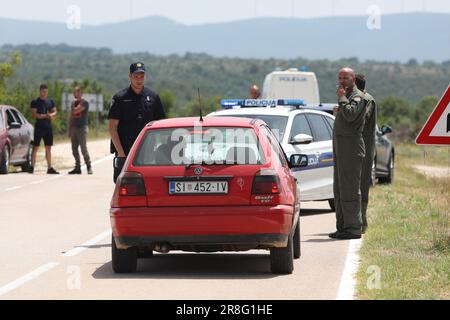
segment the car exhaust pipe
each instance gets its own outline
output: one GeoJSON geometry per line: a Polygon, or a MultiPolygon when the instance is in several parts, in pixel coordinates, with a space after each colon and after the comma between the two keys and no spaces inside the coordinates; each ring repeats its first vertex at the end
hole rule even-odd
{"type": "Polygon", "coordinates": [[[169,245],[166,243],[156,243],[154,247],[154,251],[156,251],[162,253],[168,253],[170,252],[169,245]]]}

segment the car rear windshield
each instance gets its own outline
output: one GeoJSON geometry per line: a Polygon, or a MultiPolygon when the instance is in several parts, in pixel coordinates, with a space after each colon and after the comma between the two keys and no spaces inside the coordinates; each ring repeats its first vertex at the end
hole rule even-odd
{"type": "Polygon", "coordinates": [[[208,165],[256,165],[265,163],[265,157],[255,132],[253,128],[223,127],[187,127],[185,128],[157,129],[147,131],[141,141],[133,161],[133,166],[173,166],[199,164],[208,165]]]}
{"type": "Polygon", "coordinates": [[[222,117],[240,117],[263,120],[269,127],[275,135],[280,142],[281,142],[284,136],[287,124],[288,118],[287,116],[280,116],[264,115],[246,114],[244,115],[240,114],[238,115],[232,114],[228,115],[219,115],[222,117]]]}

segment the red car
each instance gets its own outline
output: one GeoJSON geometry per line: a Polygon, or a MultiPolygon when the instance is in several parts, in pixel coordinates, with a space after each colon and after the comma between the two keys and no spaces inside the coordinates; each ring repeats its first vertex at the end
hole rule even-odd
{"type": "Polygon", "coordinates": [[[174,250],[197,252],[242,251],[253,249],[270,249],[271,272],[276,273],[293,273],[293,259],[300,257],[299,191],[295,177],[291,173],[290,168],[307,166],[308,158],[304,155],[293,155],[288,161],[279,143],[265,122],[256,119],[221,117],[217,118],[176,118],[149,123],[142,131],[133,146],[117,181],[111,203],[110,216],[113,234],[112,243],[112,265],[115,272],[120,273],[136,271],[138,257],[151,257],[154,251],[165,253],[174,250]]]}
{"type": "Polygon", "coordinates": [[[23,171],[28,171],[31,161],[31,157],[33,134],[33,127],[17,109],[11,106],[0,105],[0,174],[7,174],[9,171],[9,166],[12,165],[21,166],[23,171]]]}

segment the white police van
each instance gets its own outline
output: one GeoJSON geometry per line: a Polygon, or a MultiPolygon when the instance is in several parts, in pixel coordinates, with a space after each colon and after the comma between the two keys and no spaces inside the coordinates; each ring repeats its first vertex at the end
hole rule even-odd
{"type": "Polygon", "coordinates": [[[266,75],[263,86],[261,98],[266,99],[302,99],[310,105],[318,105],[320,102],[319,88],[317,79],[315,73],[306,71],[306,67],[302,67],[299,71],[297,68],[290,68],[286,70],[276,70],[266,75]]]}
{"type": "Polygon", "coordinates": [[[221,104],[223,109],[207,115],[217,117],[222,116],[256,118],[265,121],[278,138],[288,158],[293,154],[308,154],[308,166],[293,170],[298,180],[301,193],[301,201],[307,201],[328,200],[332,209],[334,210],[333,179],[332,129],[334,121],[332,114],[333,104],[305,105],[303,100],[273,99],[264,99],[256,100],[249,99],[245,100],[222,100],[221,104]]]}

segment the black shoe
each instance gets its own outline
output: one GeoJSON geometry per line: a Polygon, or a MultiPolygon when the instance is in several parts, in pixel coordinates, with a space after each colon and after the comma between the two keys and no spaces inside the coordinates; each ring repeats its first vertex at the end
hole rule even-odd
{"type": "Polygon", "coordinates": [[[361,239],[361,235],[358,235],[346,232],[337,232],[336,237],[336,239],[341,239],[345,240],[350,239],[361,239]]]}
{"type": "Polygon", "coordinates": [[[56,171],[53,167],[49,168],[48,167],[47,174],[60,174],[60,173],[56,171]]]}
{"type": "Polygon", "coordinates": [[[87,173],[90,175],[94,174],[93,173],[91,166],[87,166],[87,173]]]}
{"type": "Polygon", "coordinates": [[[69,175],[77,174],[81,174],[82,172],[81,173],[81,168],[77,166],[75,166],[75,168],[71,171],[68,172],[69,175]]]}
{"type": "Polygon", "coordinates": [[[337,231],[332,233],[331,233],[328,235],[329,237],[334,239],[337,238],[337,234],[340,232],[337,231]]]}
{"type": "Polygon", "coordinates": [[[30,166],[28,172],[28,173],[33,174],[34,172],[34,167],[32,166],[30,166]]]}
{"type": "Polygon", "coordinates": [[[363,226],[362,229],[362,234],[365,234],[367,231],[368,227],[367,226],[363,226]]]}

